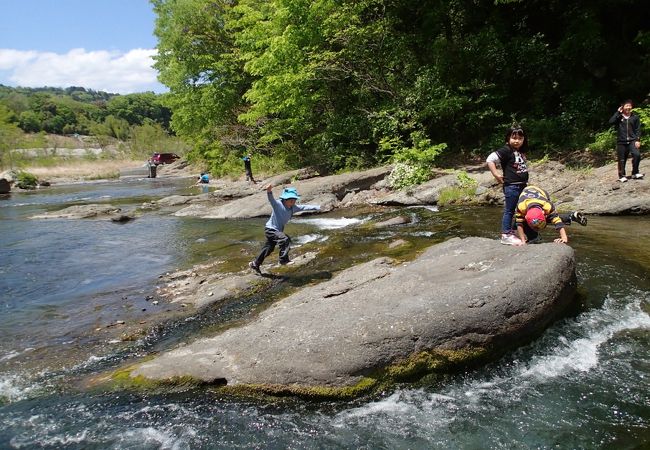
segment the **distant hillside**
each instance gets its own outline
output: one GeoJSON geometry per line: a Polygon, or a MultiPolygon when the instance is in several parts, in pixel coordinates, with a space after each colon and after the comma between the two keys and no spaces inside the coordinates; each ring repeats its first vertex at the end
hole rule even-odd
{"type": "Polygon", "coordinates": [[[129,137],[130,129],[135,126],[150,125],[159,127],[166,132],[170,131],[171,110],[162,104],[162,95],[157,95],[152,92],[122,95],[93,90],[75,86],[64,88],[45,87],[35,88],[11,87],[0,85],[0,106],[5,112],[4,117],[6,122],[13,123],[26,133],[37,133],[42,132],[63,135],[103,135],[125,140],[129,137]]]}
{"type": "Polygon", "coordinates": [[[11,87],[0,84],[0,100],[11,95],[19,94],[28,96],[39,93],[60,97],[68,97],[76,101],[87,103],[92,103],[98,101],[107,101],[113,97],[117,96],[120,94],[109,93],[102,91],[96,91],[91,89],[87,89],[83,87],[73,86],[65,88],[47,87],[28,88],[26,87],[11,87]]]}

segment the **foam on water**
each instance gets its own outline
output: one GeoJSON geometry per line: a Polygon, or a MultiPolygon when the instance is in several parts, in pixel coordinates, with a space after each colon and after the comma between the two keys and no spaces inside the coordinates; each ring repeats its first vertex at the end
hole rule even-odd
{"type": "Polygon", "coordinates": [[[15,375],[4,375],[0,377],[0,396],[11,402],[21,400],[28,397],[30,393],[37,389],[33,386],[26,386],[21,378],[15,375]]]}
{"type": "Polygon", "coordinates": [[[312,225],[318,228],[327,230],[334,229],[338,229],[354,225],[358,225],[368,220],[366,219],[348,218],[342,217],[344,218],[299,218],[293,219],[293,222],[305,224],[312,225]]]}
{"type": "Polygon", "coordinates": [[[595,367],[599,361],[598,351],[600,346],[604,344],[616,334],[625,330],[643,328],[650,329],[650,317],[640,309],[640,300],[626,304],[623,308],[618,307],[613,299],[609,297],[604,304],[603,308],[591,311],[580,316],[576,324],[578,333],[584,335],[573,338],[559,336],[557,345],[549,350],[550,354],[535,356],[527,368],[522,368],[521,377],[554,378],[572,371],[586,372],[595,367]]]}
{"type": "Polygon", "coordinates": [[[650,317],[641,309],[644,293],[639,293],[637,300],[622,305],[609,297],[602,308],[583,313],[572,322],[568,322],[548,331],[545,335],[533,344],[533,355],[529,360],[515,361],[498,371],[490,373],[475,373],[443,387],[441,392],[433,393],[418,389],[408,389],[400,390],[381,400],[338,413],[334,421],[335,427],[346,427],[352,424],[381,422],[391,433],[399,433],[406,429],[416,429],[432,438],[434,432],[465,415],[472,417],[476,414],[489,415],[495,404],[500,404],[502,408],[518,408],[523,399],[541,385],[555,383],[558,378],[580,380],[586,375],[574,376],[574,372],[584,373],[595,369],[599,363],[599,348],[617,334],[624,330],[650,329],[650,317]]]}
{"type": "Polygon", "coordinates": [[[438,212],[439,210],[438,206],[436,205],[416,205],[414,206],[409,206],[408,209],[426,209],[433,212],[438,212]]]}

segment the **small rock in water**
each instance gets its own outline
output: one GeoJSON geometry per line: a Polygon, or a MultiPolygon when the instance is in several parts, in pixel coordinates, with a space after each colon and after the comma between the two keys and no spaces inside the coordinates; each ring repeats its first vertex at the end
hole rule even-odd
{"type": "Polygon", "coordinates": [[[157,305],[160,303],[157,301],[153,301],[152,303],[153,305],[157,305]]]}

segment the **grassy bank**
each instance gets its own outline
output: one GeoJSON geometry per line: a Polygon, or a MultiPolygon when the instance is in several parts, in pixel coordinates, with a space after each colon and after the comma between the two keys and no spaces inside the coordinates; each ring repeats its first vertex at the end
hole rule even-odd
{"type": "Polygon", "coordinates": [[[56,165],[49,166],[34,165],[25,167],[23,170],[34,175],[40,180],[44,180],[52,182],[78,181],[104,179],[112,179],[119,178],[121,170],[137,168],[141,167],[145,163],[140,159],[136,160],[130,159],[119,159],[103,160],[99,159],[94,161],[80,160],[72,160],[62,161],[56,165]]]}

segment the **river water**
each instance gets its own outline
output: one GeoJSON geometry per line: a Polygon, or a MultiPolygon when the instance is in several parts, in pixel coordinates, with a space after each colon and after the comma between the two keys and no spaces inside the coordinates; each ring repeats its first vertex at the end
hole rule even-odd
{"type": "MultiPolygon", "coordinates": [[[[200,316],[181,316],[141,338],[125,341],[99,331],[119,321],[146,323],[168,306],[150,301],[163,273],[219,259],[241,268],[260,249],[264,219],[224,221],[172,217],[167,211],[151,211],[124,225],[104,220],[33,220],[32,215],[77,204],[105,202],[128,207],[173,194],[197,193],[192,179],[132,179],[61,186],[0,198],[0,448],[92,448],[173,449],[208,448],[423,448],[524,448],[648,448],[650,444],[650,285],[650,243],[647,217],[590,217],[589,226],[569,228],[570,243],[576,251],[581,306],[579,312],[554,324],[538,339],[486,367],[440,379],[427,379],[353,401],[314,403],[292,399],[267,402],[229,398],[205,388],[161,393],[109,392],[84,388],[82,380],[175,345],[217,322],[244,316],[266,300],[236,302],[225,315],[218,308],[200,316]]],[[[453,207],[343,211],[297,219],[288,228],[298,246],[323,251],[320,258],[295,279],[316,283],[329,270],[370,259],[390,241],[401,237],[420,248],[456,236],[496,236],[501,215],[499,208],[453,207]],[[365,232],[362,223],[393,214],[410,215],[413,224],[379,232],[365,232]],[[325,257],[336,252],[340,258],[325,257]]]]}

